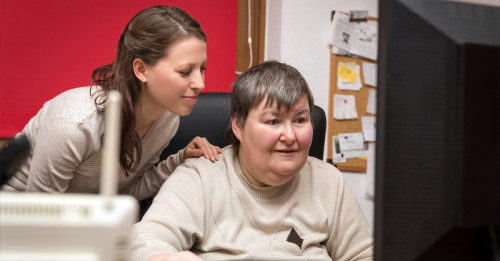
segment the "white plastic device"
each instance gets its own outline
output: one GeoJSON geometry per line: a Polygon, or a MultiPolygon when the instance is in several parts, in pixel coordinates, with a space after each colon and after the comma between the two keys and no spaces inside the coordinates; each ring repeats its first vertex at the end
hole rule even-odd
{"type": "Polygon", "coordinates": [[[105,129],[100,194],[96,195],[88,194],[59,194],[16,192],[0,192],[0,261],[91,261],[128,260],[130,251],[130,233],[132,225],[138,220],[138,201],[131,196],[117,195],[118,155],[119,151],[121,94],[112,90],[108,95],[105,112],[105,129]]]}

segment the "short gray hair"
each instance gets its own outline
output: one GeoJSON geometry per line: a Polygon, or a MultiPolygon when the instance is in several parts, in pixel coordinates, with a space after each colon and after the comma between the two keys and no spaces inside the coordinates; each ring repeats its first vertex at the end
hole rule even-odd
{"type": "MultiPolygon", "coordinates": [[[[238,122],[243,126],[250,110],[258,105],[266,98],[266,106],[271,105],[276,102],[279,110],[284,105],[288,110],[301,97],[306,94],[311,114],[314,107],[314,102],[312,94],[306,81],[297,69],[287,64],[275,61],[266,61],[250,68],[243,73],[236,79],[232,85],[231,112],[231,117],[235,117],[238,122]]],[[[234,135],[230,123],[226,133],[227,140],[234,145],[238,145],[239,141],[234,135]]]]}

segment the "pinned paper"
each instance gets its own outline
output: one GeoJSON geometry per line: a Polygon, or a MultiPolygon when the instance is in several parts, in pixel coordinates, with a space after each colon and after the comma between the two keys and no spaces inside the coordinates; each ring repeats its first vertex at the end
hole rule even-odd
{"type": "Polygon", "coordinates": [[[367,117],[363,116],[362,119],[362,129],[365,141],[375,141],[376,139],[376,118],[374,117],[367,117]]]}
{"type": "Polygon", "coordinates": [[[358,158],[364,158],[368,157],[369,153],[368,149],[369,147],[368,143],[363,142],[363,137],[362,133],[343,133],[333,136],[333,154],[332,163],[345,163],[347,159],[358,158]]]}
{"type": "Polygon", "coordinates": [[[338,134],[339,143],[340,149],[342,152],[350,150],[361,150],[365,149],[364,142],[364,137],[362,133],[360,132],[356,132],[358,133],[342,133],[338,134]]]}
{"type": "Polygon", "coordinates": [[[357,119],[358,115],[356,109],[355,100],[355,96],[353,95],[345,95],[335,94],[334,96],[333,117],[338,120],[357,119]]]}
{"type": "Polygon", "coordinates": [[[374,198],[375,178],[375,153],[376,147],[375,143],[369,143],[368,146],[368,155],[366,175],[366,193],[367,197],[372,199],[374,198]]]}
{"type": "Polygon", "coordinates": [[[342,152],[343,157],[346,159],[357,158],[366,160],[366,158],[368,155],[368,144],[366,143],[364,144],[363,145],[363,149],[355,150],[349,150],[342,152]]]}
{"type": "Polygon", "coordinates": [[[349,82],[354,83],[356,82],[357,77],[357,73],[356,71],[349,68],[343,64],[342,63],[339,67],[338,72],[339,77],[349,82]]]}
{"type": "Polygon", "coordinates": [[[349,15],[341,12],[335,12],[332,23],[330,27],[329,44],[333,46],[332,51],[335,53],[340,50],[347,53],[366,58],[375,61],[377,60],[378,26],[378,21],[368,20],[367,22],[357,23],[349,22],[349,15]]]}
{"type": "Polygon", "coordinates": [[[332,162],[335,163],[344,163],[346,162],[346,158],[345,158],[343,153],[340,150],[338,136],[333,136],[333,145],[332,143],[333,149],[333,155],[332,162]]]}
{"type": "Polygon", "coordinates": [[[362,63],[363,69],[363,76],[365,84],[371,86],[376,87],[377,85],[377,65],[374,63],[364,62],[362,63]]]}
{"type": "Polygon", "coordinates": [[[368,94],[368,98],[366,112],[372,114],[376,114],[377,95],[377,92],[374,90],[370,90],[368,94]]]}
{"type": "Polygon", "coordinates": [[[361,78],[357,76],[360,75],[360,67],[358,64],[354,63],[339,63],[338,75],[337,80],[337,86],[339,90],[343,90],[358,91],[362,88],[362,84],[360,79],[361,78]],[[354,78],[354,82],[345,79],[340,76],[341,72],[340,73],[341,69],[342,68],[343,73],[344,77],[348,77],[350,75],[344,75],[345,74],[347,73],[347,69],[350,70],[351,77],[352,76],[356,75],[350,79],[354,78]]]}
{"type": "Polygon", "coordinates": [[[349,12],[349,21],[352,22],[367,22],[368,20],[368,11],[366,10],[355,10],[349,12]]]}
{"type": "Polygon", "coordinates": [[[343,63],[339,63],[339,65],[343,65],[350,69],[351,70],[356,70],[357,63],[355,62],[341,62],[343,63]]]}

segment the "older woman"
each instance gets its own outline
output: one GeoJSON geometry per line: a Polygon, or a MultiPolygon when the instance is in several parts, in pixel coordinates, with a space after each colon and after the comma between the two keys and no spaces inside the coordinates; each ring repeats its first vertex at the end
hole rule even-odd
{"type": "Polygon", "coordinates": [[[233,144],[224,148],[218,163],[201,158],[188,160],[176,169],[163,186],[142,221],[134,226],[133,260],[346,260],[372,260],[372,241],[371,230],[353,194],[344,181],[340,172],[334,166],[307,155],[312,141],[313,128],[311,118],[313,98],[305,80],[297,70],[283,63],[271,61],[262,63],[247,70],[234,82],[231,109],[231,122],[227,135],[233,144]]]}

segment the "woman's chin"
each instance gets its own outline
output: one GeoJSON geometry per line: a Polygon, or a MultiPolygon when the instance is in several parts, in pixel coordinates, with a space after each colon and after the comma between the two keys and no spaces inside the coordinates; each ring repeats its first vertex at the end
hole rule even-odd
{"type": "Polygon", "coordinates": [[[272,180],[270,180],[268,185],[273,186],[277,186],[282,185],[286,183],[292,179],[292,178],[299,172],[294,169],[284,169],[280,170],[272,180]]]}
{"type": "Polygon", "coordinates": [[[183,106],[183,108],[178,108],[178,109],[174,111],[170,111],[177,115],[180,116],[186,116],[190,114],[192,112],[193,106],[183,106]]]}

